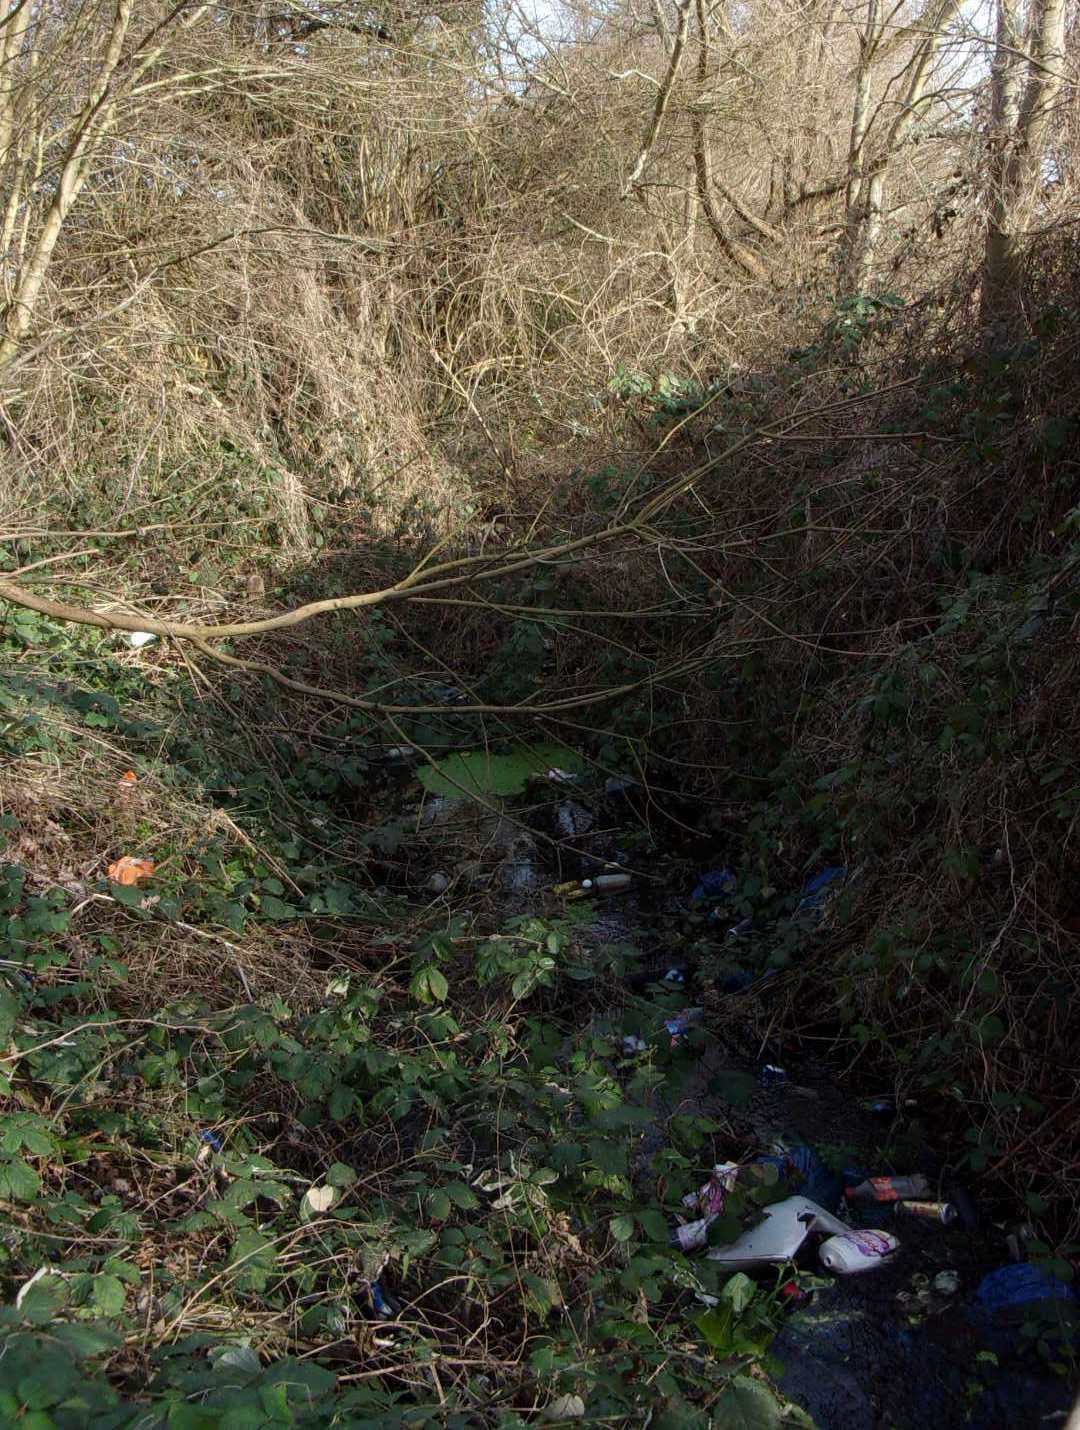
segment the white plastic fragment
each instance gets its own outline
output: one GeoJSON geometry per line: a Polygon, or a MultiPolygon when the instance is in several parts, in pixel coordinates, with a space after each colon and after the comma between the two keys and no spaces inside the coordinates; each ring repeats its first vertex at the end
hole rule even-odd
{"type": "Polygon", "coordinates": [[[127,637],[127,642],[134,649],[139,649],[157,641],[159,638],[156,633],[141,631],[133,631],[127,637]]]}
{"type": "Polygon", "coordinates": [[[714,1248],[707,1253],[707,1257],[735,1270],[785,1263],[793,1258],[809,1235],[815,1232],[833,1233],[831,1241],[850,1234],[850,1227],[807,1198],[795,1196],[776,1203],[764,1209],[764,1219],[728,1246],[714,1248]]]}

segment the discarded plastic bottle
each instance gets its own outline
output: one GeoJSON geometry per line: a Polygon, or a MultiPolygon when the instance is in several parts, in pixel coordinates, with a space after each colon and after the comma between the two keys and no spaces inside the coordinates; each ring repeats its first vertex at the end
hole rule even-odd
{"type": "Polygon", "coordinates": [[[763,1087],[767,1088],[785,1085],[787,1081],[787,1074],[785,1069],[779,1065],[766,1064],[760,1070],[759,1079],[763,1087]]]}
{"type": "Polygon", "coordinates": [[[581,886],[583,890],[607,894],[623,892],[631,887],[632,881],[631,875],[624,873],[599,875],[592,879],[583,880],[581,886]]]}
{"type": "Polygon", "coordinates": [[[850,1203],[893,1202],[929,1197],[931,1191],[928,1179],[922,1173],[909,1176],[895,1177],[872,1177],[856,1186],[845,1190],[845,1197],[850,1203]]]}
{"type": "Polygon", "coordinates": [[[592,893],[606,894],[621,893],[630,888],[632,883],[631,875],[622,873],[600,875],[580,881],[569,881],[553,886],[551,892],[569,899],[581,899],[592,893]]]}
{"type": "Polygon", "coordinates": [[[957,1210],[952,1204],[947,1202],[916,1200],[899,1200],[896,1205],[896,1214],[915,1218],[940,1222],[943,1225],[949,1225],[956,1221],[958,1216],[957,1210]]]}
{"type": "Polygon", "coordinates": [[[896,1238],[882,1231],[871,1230],[867,1231],[854,1231],[828,1238],[820,1247],[819,1254],[822,1265],[835,1274],[853,1274],[878,1268],[898,1251],[900,1244],[896,1238]]]}

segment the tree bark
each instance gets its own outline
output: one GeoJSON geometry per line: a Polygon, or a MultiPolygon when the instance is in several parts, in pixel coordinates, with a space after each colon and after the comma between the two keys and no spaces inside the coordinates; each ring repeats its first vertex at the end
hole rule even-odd
{"type": "Polygon", "coordinates": [[[1042,184],[1045,150],[1054,108],[1064,83],[1066,0],[1035,0],[1026,55],[1023,44],[1021,0],[998,0],[996,44],[991,94],[989,209],[984,254],[980,317],[986,330],[1016,331],[1024,316],[1022,281],[1023,241],[1042,184]]]}
{"type": "Polygon", "coordinates": [[[905,144],[928,99],[927,86],[941,56],[946,30],[961,9],[962,0],[930,0],[921,14],[918,28],[923,34],[906,68],[906,80],[896,114],[878,144],[872,144],[873,123],[882,108],[871,114],[872,67],[882,45],[885,25],[877,0],[870,0],[867,26],[860,38],[860,54],[852,122],[847,191],[847,216],[841,265],[846,289],[852,293],[865,292],[870,285],[881,234],[888,167],[898,150],[905,144]]]}

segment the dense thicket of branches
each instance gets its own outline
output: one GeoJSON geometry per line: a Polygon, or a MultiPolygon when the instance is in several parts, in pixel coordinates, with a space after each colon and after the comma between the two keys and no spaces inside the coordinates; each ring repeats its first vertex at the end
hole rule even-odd
{"type": "MultiPolygon", "coordinates": [[[[1011,1058],[983,1064],[979,1038],[959,1054],[985,1094],[1035,1085],[1042,1047],[1064,1037],[1057,998],[1077,983],[1063,896],[1072,831],[1048,833],[1031,750],[1074,738],[1061,713],[1075,707],[1073,668],[1039,667],[1030,705],[1017,694],[1015,603],[1048,620],[1077,567],[1066,551],[1076,494],[1064,449],[1074,436],[1077,7],[1062,0],[997,0],[981,9],[949,0],[659,0],[541,7],[319,3],[133,5],[126,0],[7,0],[0,12],[0,529],[12,546],[3,594],[67,586],[66,619],[128,601],[194,640],[209,598],[240,603],[242,590],[202,564],[198,535],[143,545],[145,557],[93,572],[60,564],[80,541],[182,515],[272,524],[257,559],[279,572],[311,558],[328,528],[349,548],[318,593],[388,590],[383,605],[425,596],[414,649],[478,683],[515,658],[514,620],[562,625],[544,690],[472,701],[471,714],[560,717],[618,694],[616,712],[672,779],[715,792],[741,759],[759,783],[789,767],[806,782],[875,769],[838,807],[834,838],[858,837],[899,872],[865,911],[867,947],[879,921],[910,919],[907,952],[948,928],[953,946],[983,947],[1021,971],[1007,1018],[1011,1058]],[[1045,882],[1014,880],[994,934],[937,902],[908,900],[914,831],[935,822],[969,859],[1014,819],[1045,882]],[[976,777],[953,766],[972,709],[1010,712],[1015,743],[976,777]],[[391,580],[365,544],[374,533],[451,566],[391,580]],[[1000,684],[965,685],[985,658],[967,618],[1005,629],[1000,684]],[[903,749],[878,750],[875,721],[884,710],[903,749]],[[933,685],[943,728],[928,735],[933,685]]],[[[907,1004],[861,963],[830,1011],[890,1036],[929,1037],[953,1018],[952,998],[928,980],[907,1004]]],[[[1076,1199],[1071,1143],[1049,1177],[1076,1199]]],[[[240,629],[222,617],[212,635],[265,635],[289,622],[240,629]]],[[[1016,1141],[1022,1112],[1003,1101],[994,1115],[1016,1141]]],[[[1044,1092],[1055,1119],[1071,1092],[1044,1092]]]]}
{"type": "Polygon", "coordinates": [[[542,22],[508,4],[486,13],[462,4],[422,10],[331,4],[134,6],[102,0],[70,5],[13,0],[0,21],[0,196],[4,334],[0,347],[12,472],[29,481],[45,451],[52,469],[72,461],[87,401],[108,406],[110,436],[137,476],[209,428],[231,433],[298,466],[315,459],[339,476],[362,460],[377,480],[402,466],[444,484],[462,460],[503,472],[531,449],[595,426],[595,398],[619,363],[674,367],[707,378],[724,368],[761,365],[779,342],[812,330],[828,294],[894,292],[910,298],[976,276],[987,311],[1009,319],[1024,299],[1017,277],[1025,232],[1045,229],[1070,212],[1073,97],[1066,4],[1002,2],[994,15],[947,3],[686,4],[545,10],[542,22]]]}

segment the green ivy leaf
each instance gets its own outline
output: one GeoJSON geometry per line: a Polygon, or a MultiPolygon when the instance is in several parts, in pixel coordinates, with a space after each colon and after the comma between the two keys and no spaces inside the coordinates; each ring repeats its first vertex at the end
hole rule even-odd
{"type": "Polygon", "coordinates": [[[613,1217],[610,1221],[609,1226],[612,1235],[617,1242],[628,1242],[634,1234],[634,1217],[625,1214],[613,1217]]]}

